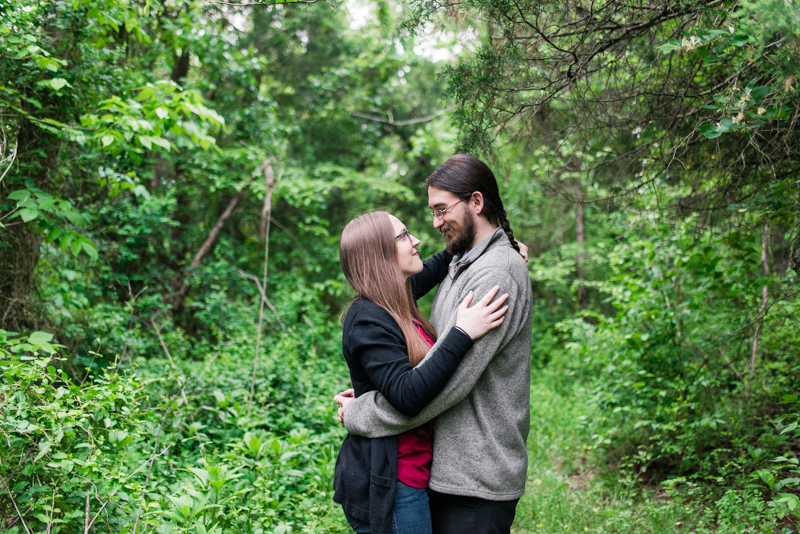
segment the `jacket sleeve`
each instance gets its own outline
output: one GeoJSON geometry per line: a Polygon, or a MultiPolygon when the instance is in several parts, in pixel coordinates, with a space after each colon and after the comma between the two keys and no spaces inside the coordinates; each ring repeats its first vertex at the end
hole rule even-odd
{"type": "MultiPolygon", "coordinates": [[[[520,289],[510,273],[503,268],[481,271],[464,286],[464,291],[474,290],[476,298],[480,298],[496,284],[500,287],[498,294],[508,293],[508,309],[502,324],[477,340],[440,394],[417,415],[410,417],[394,409],[384,396],[375,391],[368,392],[350,402],[344,412],[344,425],[349,433],[374,438],[398,434],[417,427],[432,419],[462,401],[473,388],[494,356],[504,348],[518,333],[525,324],[529,302],[517,302],[522,298],[520,289]]],[[[421,369],[428,365],[431,353],[437,351],[439,347],[438,341],[417,369],[421,369]]],[[[455,313],[448,326],[452,325],[456,320],[455,313]]]]}
{"type": "Polygon", "coordinates": [[[415,300],[422,297],[435,287],[447,276],[450,263],[453,257],[449,252],[443,250],[423,262],[423,270],[420,272],[409,277],[412,287],[413,296],[415,300]]]}
{"type": "MultiPolygon", "coordinates": [[[[451,328],[448,334],[439,344],[425,365],[411,366],[404,340],[386,329],[381,323],[381,317],[373,317],[362,311],[354,325],[350,338],[349,351],[352,358],[357,359],[382,396],[395,411],[406,416],[415,416],[439,394],[473,344],[469,336],[457,329],[451,328]]],[[[393,320],[387,313],[386,319],[393,320]]]]}

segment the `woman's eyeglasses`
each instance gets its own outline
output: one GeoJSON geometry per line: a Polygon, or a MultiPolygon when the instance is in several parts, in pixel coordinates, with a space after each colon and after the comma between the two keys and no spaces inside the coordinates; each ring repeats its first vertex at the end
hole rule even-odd
{"type": "Polygon", "coordinates": [[[403,232],[396,236],[396,240],[398,240],[402,238],[408,238],[409,242],[413,243],[411,234],[409,233],[407,229],[403,231],[403,232]]]}

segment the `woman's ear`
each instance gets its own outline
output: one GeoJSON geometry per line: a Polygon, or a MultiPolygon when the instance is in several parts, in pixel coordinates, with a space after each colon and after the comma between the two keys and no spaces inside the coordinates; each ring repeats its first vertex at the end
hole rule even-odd
{"type": "Polygon", "coordinates": [[[472,193],[470,200],[470,205],[473,207],[476,214],[479,215],[482,213],[484,206],[484,199],[482,193],[476,191],[472,193]]]}

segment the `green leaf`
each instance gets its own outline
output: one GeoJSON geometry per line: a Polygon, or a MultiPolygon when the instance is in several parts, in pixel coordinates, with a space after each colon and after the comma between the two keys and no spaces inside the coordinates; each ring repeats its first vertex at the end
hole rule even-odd
{"type": "Polygon", "coordinates": [[[800,498],[794,494],[786,493],[779,493],[776,497],[775,502],[781,502],[786,504],[790,511],[794,510],[800,506],[800,498]]]}
{"type": "Polygon", "coordinates": [[[155,112],[157,116],[161,119],[166,119],[169,115],[169,111],[161,107],[157,108],[156,108],[155,112]]]}
{"type": "Polygon", "coordinates": [[[71,86],[65,79],[61,78],[55,78],[50,80],[49,81],[49,86],[55,90],[59,90],[65,86],[71,86]]]}
{"type": "Polygon", "coordinates": [[[716,126],[710,125],[704,125],[699,127],[699,131],[700,131],[702,135],[709,139],[720,137],[721,133],[718,130],[716,126]]]}
{"type": "Polygon", "coordinates": [[[63,238],[62,238],[59,246],[62,251],[66,251],[67,249],[75,238],[75,234],[71,232],[70,233],[63,238]]]}
{"type": "Polygon", "coordinates": [[[150,198],[150,194],[146,187],[142,185],[138,185],[133,188],[133,192],[136,197],[143,197],[147,200],[151,199],[150,198]]]}
{"type": "Polygon", "coordinates": [[[152,87],[145,87],[139,94],[137,98],[137,100],[141,101],[149,99],[155,94],[155,89],[152,87]]]}
{"type": "Polygon", "coordinates": [[[750,41],[750,36],[745,33],[737,33],[731,41],[731,45],[738,47],[744,46],[746,44],[750,41]]]}
{"type": "Polygon", "coordinates": [[[34,209],[25,208],[20,211],[20,216],[25,223],[29,222],[35,219],[39,216],[39,211],[34,209]]]}
{"type": "Polygon", "coordinates": [[[52,243],[58,239],[60,235],[64,232],[64,228],[55,228],[57,229],[53,230],[48,234],[47,241],[52,243]]]}
{"type": "Polygon", "coordinates": [[[54,336],[53,334],[41,331],[36,331],[29,335],[27,342],[32,345],[36,345],[40,346],[51,342],[54,336]]]}
{"type": "Polygon", "coordinates": [[[33,463],[37,462],[48,453],[51,449],[52,445],[50,441],[45,441],[39,444],[40,451],[34,459],[33,463]]]}
{"type": "Polygon", "coordinates": [[[82,241],[80,239],[76,239],[71,245],[71,253],[75,256],[77,257],[82,247],[81,246],[82,241]]]}
{"type": "Polygon", "coordinates": [[[98,254],[97,250],[93,244],[87,241],[80,241],[81,245],[83,249],[92,259],[97,260],[98,258],[98,254]]]}
{"type": "Polygon", "coordinates": [[[114,137],[110,135],[105,135],[107,136],[103,136],[101,140],[102,142],[103,147],[109,146],[109,145],[113,143],[115,139],[114,137]]]}
{"type": "Polygon", "coordinates": [[[169,151],[171,147],[169,141],[161,137],[156,136],[152,136],[150,139],[153,143],[169,151]]]}
{"type": "Polygon", "coordinates": [[[21,189],[13,192],[9,194],[8,199],[11,200],[21,201],[27,199],[31,195],[30,191],[26,189],[21,189]]]}
{"type": "Polygon", "coordinates": [[[771,92],[771,88],[768,86],[760,86],[752,89],[751,96],[756,102],[760,102],[762,100],[771,92]]]}

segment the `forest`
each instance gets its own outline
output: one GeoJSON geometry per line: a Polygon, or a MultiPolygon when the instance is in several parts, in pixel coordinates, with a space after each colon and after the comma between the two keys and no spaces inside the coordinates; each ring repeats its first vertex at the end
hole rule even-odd
{"type": "MultiPolygon", "coordinates": [[[[533,306],[530,461],[525,495],[517,508],[514,533],[794,533],[800,530],[800,6],[789,0],[275,0],[0,0],[0,531],[11,534],[223,534],[351,533],[332,495],[333,469],[344,435],[332,396],[351,386],[341,347],[341,312],[353,294],[339,267],[338,241],[345,223],[364,211],[384,209],[400,218],[421,241],[421,257],[443,249],[443,238],[432,226],[424,180],[453,153],[473,154],[494,170],[515,237],[528,246],[533,306]]],[[[429,315],[432,297],[418,304],[429,315]]]]}

